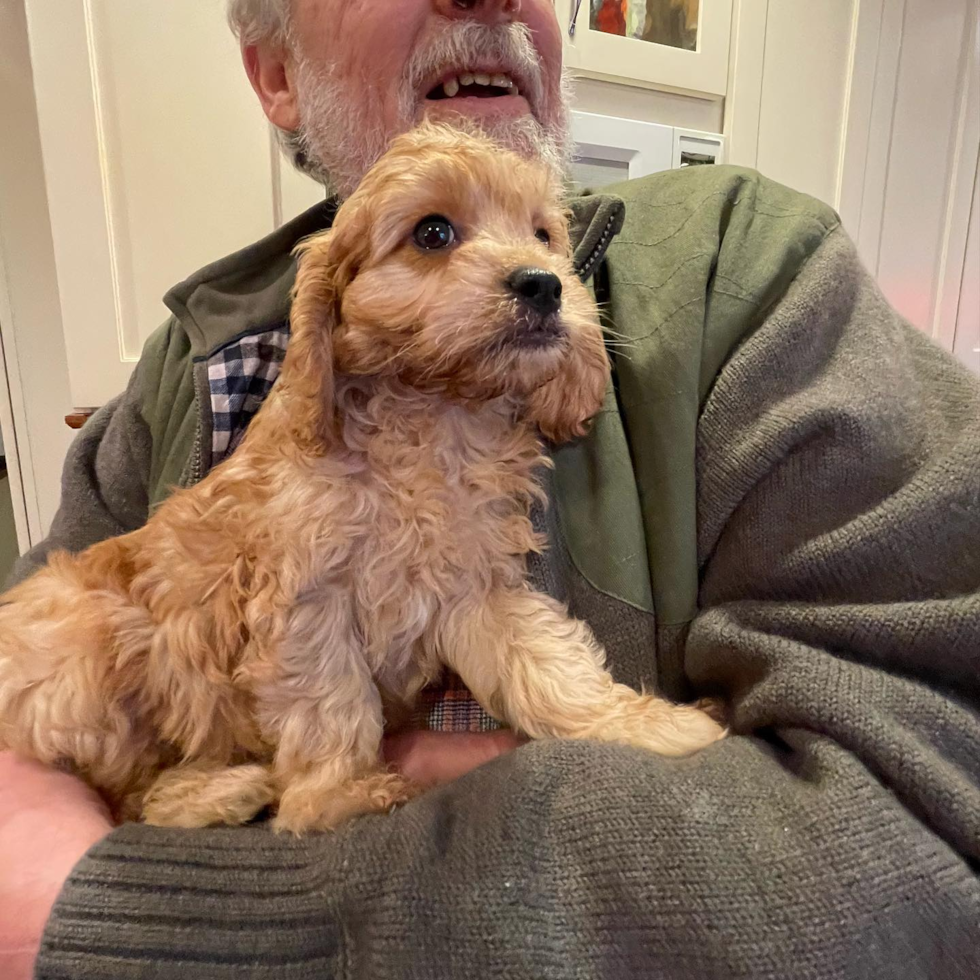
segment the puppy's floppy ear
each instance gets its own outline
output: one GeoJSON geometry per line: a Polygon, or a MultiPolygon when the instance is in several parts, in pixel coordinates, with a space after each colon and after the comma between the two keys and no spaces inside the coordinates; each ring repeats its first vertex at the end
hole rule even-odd
{"type": "Polygon", "coordinates": [[[537,425],[543,435],[553,443],[559,444],[584,435],[587,430],[587,422],[597,414],[604,400],[609,374],[609,365],[601,330],[597,322],[590,317],[573,324],[570,339],[571,348],[557,375],[529,395],[526,404],[526,417],[537,425]]]}
{"type": "Polygon", "coordinates": [[[297,246],[298,268],[290,313],[290,340],[278,383],[280,395],[285,401],[290,425],[295,439],[305,451],[314,453],[333,440],[335,429],[333,336],[340,320],[340,304],[343,291],[356,273],[359,256],[351,244],[351,236],[344,233],[350,222],[343,222],[327,232],[308,238],[297,246]]]}

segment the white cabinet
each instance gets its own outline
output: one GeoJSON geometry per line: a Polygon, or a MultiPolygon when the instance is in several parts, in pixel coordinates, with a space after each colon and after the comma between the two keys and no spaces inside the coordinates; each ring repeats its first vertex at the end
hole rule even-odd
{"type": "Polygon", "coordinates": [[[572,133],[576,146],[576,158],[571,176],[577,185],[594,189],[629,179],[635,179],[657,172],[697,164],[701,165],[724,162],[724,138],[719,134],[701,132],[619,117],[572,111],[572,133]]]}
{"type": "Polygon", "coordinates": [[[980,375],[980,165],[978,167],[974,182],[972,206],[969,219],[966,252],[958,300],[953,352],[970,370],[980,375]]]}
{"type": "Polygon", "coordinates": [[[558,0],[559,17],[565,40],[565,63],[577,74],[717,98],[726,95],[733,0],[558,0]]]}

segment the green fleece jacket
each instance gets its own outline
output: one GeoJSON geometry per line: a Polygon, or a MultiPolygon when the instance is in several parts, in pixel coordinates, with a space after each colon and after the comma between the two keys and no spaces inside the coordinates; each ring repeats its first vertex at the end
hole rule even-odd
{"type": "MultiPolygon", "coordinates": [[[[672,761],[621,747],[585,743],[535,742],[387,816],[360,818],[336,834],[297,840],[274,836],[264,827],[181,832],[127,824],[94,848],[73,871],[48,924],[37,975],[43,978],[515,978],[768,978],[974,978],[980,973],[980,389],[974,379],[889,309],[829,208],[751,173],[721,166],[661,174],[575,203],[576,262],[604,305],[615,376],[590,437],[556,452],[549,508],[534,515],[552,547],[528,569],[532,579],[592,624],[620,680],[658,685],[672,695],[721,692],[732,708],[733,736],[690,760],[672,761]]],[[[22,577],[54,547],[75,548],[138,527],[174,484],[190,484],[230,452],[273,378],[285,344],[291,244],[331,219],[325,205],[268,239],[201,272],[167,295],[173,318],[150,342],[128,391],[83,428],[67,463],[64,499],[50,538],[20,564],[22,577]]]]}

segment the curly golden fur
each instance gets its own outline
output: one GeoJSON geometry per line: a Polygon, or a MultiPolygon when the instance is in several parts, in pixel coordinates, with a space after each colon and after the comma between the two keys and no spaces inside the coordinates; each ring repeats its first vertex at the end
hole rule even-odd
{"type": "Polygon", "coordinates": [[[54,554],[47,568],[6,594],[0,606],[0,743],[54,764],[70,764],[105,794],[122,815],[179,827],[246,821],[267,804],[276,806],[275,826],[295,832],[333,827],[354,814],[383,810],[408,798],[413,788],[378,761],[386,707],[404,705],[447,667],[457,671],[487,711],[530,737],[590,738],[627,743],[668,755],[688,754],[722,736],[722,728],[698,707],[678,706],[614,683],[589,628],[526,584],[526,555],[543,547],[527,516],[544,459],[540,433],[557,442],[578,436],[602,404],[609,370],[595,307],[571,266],[566,221],[548,172],[476,137],[435,126],[401,136],[340,210],[333,229],[303,243],[291,317],[292,337],[280,378],[233,456],[194,487],[174,493],[142,529],[74,555],[54,554]],[[532,268],[559,278],[560,310],[535,310],[505,282],[515,270],[532,268]],[[412,237],[420,218],[446,215],[458,234],[450,247],[426,251],[412,237]]]}

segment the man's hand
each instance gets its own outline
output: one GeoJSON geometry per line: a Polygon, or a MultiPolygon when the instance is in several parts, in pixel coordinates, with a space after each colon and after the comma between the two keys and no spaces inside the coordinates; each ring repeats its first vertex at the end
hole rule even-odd
{"type": "Polygon", "coordinates": [[[73,867],[89,848],[113,829],[107,807],[97,794],[77,778],[23,758],[11,752],[0,752],[0,975],[8,980],[30,980],[44,926],[60,890],[73,867]]]}
{"type": "MultiPolygon", "coordinates": [[[[59,892],[78,860],[113,828],[105,802],[81,780],[9,752],[0,752],[0,976],[7,980],[30,980],[44,927],[59,892]]],[[[383,754],[387,762],[426,789],[450,781],[521,744],[521,740],[510,731],[468,734],[409,731],[385,739],[383,754]]]]}
{"type": "Polygon", "coordinates": [[[418,785],[427,788],[450,782],[480,765],[516,748],[525,741],[509,730],[475,733],[444,733],[425,730],[412,730],[385,738],[383,749],[384,760],[418,785]]]}

